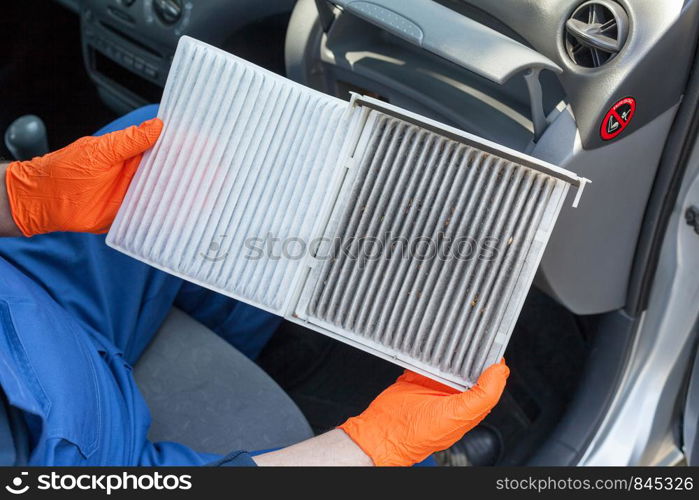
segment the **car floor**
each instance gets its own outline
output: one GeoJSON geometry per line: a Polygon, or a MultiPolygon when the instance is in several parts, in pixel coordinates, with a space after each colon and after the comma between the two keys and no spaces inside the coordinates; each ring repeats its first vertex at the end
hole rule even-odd
{"type": "MultiPolygon", "coordinates": [[[[527,300],[506,353],[506,359],[512,373],[502,400],[484,422],[501,436],[503,449],[498,462],[503,465],[523,464],[547,438],[568,404],[580,378],[587,351],[587,344],[574,315],[540,292],[533,290],[527,300]]],[[[342,423],[346,418],[360,413],[379,393],[399,376],[402,368],[295,324],[286,322],[282,325],[257,361],[289,394],[305,415],[316,433],[325,432],[342,423]]]]}

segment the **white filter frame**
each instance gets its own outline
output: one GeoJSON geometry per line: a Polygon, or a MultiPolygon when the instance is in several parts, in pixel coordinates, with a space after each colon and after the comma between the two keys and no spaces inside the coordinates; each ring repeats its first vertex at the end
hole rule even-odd
{"type": "MultiPolygon", "coordinates": [[[[202,71],[241,72],[268,85],[292,95],[308,95],[309,110],[319,102],[335,110],[344,109],[344,117],[337,139],[343,144],[326,146],[308,145],[307,155],[325,155],[327,147],[340,152],[327,162],[325,157],[314,159],[327,173],[328,184],[311,193],[318,211],[306,216],[296,229],[316,238],[330,238],[337,225],[337,214],[349,209],[349,189],[355,179],[357,162],[366,149],[379,117],[391,117],[453,141],[553,180],[551,200],[541,220],[531,249],[526,249],[526,255],[498,323],[496,335],[488,349],[485,364],[497,361],[503,354],[570,185],[579,188],[575,204],[588,180],[561,168],[465,132],[372,98],[354,95],[349,103],[311,90],[220,50],[188,37],[181,37],[158,115],[166,122],[163,135],[154,149],[146,153],[107,239],[107,244],[119,251],[161,270],[282,317],[456,388],[465,389],[474,384],[474,378],[446,371],[403,352],[372,341],[361,335],[314,317],[308,311],[309,302],[321,278],[322,263],[310,252],[284,272],[285,280],[277,282],[276,301],[263,300],[236,287],[240,277],[243,282],[264,275],[276,264],[265,261],[246,276],[236,274],[209,279],[182,264],[186,258],[172,259],[179,251],[193,256],[207,242],[191,238],[195,229],[182,230],[183,219],[196,229],[198,221],[209,220],[218,205],[206,203],[207,194],[190,194],[176,182],[197,177],[191,169],[202,168],[202,176],[213,180],[207,189],[219,196],[226,183],[215,181],[221,176],[227,180],[232,168],[254,170],[262,176],[279,168],[292,168],[285,162],[258,161],[232,166],[233,159],[215,167],[200,167],[196,159],[168,154],[178,138],[188,142],[188,127],[193,127],[184,117],[202,116],[202,124],[208,119],[206,115],[221,107],[221,99],[225,98],[225,88],[215,87],[196,109],[189,107],[189,115],[181,113],[185,102],[192,98],[187,82],[195,81],[194,66],[202,71]],[[179,231],[185,241],[158,236],[157,227],[166,216],[170,230],[179,231]],[[154,201],[158,192],[169,193],[170,206],[163,206],[163,199],[154,201]],[[143,243],[163,239],[165,252],[143,243]],[[187,200],[189,212],[184,211],[178,201],[187,200]],[[284,290],[279,290],[279,283],[284,283],[284,290]],[[233,286],[220,286],[232,282],[233,286]]],[[[205,138],[198,142],[199,157],[212,154],[205,138]]],[[[250,217],[248,207],[235,205],[230,210],[238,210],[240,217],[250,217]]],[[[258,97],[250,87],[241,107],[258,97]]],[[[311,175],[302,160],[293,171],[311,175]]],[[[254,203],[276,203],[274,198],[251,198],[254,203]]],[[[242,241],[257,234],[241,234],[234,237],[242,241]]],[[[283,102],[275,113],[286,113],[283,102]]],[[[235,258],[244,255],[233,248],[235,258]]],[[[226,117],[219,117],[218,123],[226,123],[226,117]]],[[[200,186],[203,181],[199,178],[195,185],[200,186]]],[[[290,197],[288,203],[293,203],[296,198],[290,197]]],[[[249,146],[263,148],[265,144],[249,146]]]]}

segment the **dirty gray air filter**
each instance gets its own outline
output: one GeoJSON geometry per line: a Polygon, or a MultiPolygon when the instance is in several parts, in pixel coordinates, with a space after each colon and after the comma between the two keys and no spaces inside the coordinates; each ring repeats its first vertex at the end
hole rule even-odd
{"type": "Polygon", "coordinates": [[[156,147],[146,154],[106,241],[110,246],[172,274],[252,304],[458,388],[470,387],[485,367],[501,358],[570,185],[582,188],[586,180],[564,170],[372,98],[356,96],[348,103],[311,90],[185,36],[175,56],[160,111],[166,127],[156,147]]]}

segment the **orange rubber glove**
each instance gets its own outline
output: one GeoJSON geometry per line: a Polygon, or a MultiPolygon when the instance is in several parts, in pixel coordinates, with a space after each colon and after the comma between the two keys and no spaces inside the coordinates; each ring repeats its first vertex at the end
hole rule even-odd
{"type": "Polygon", "coordinates": [[[376,466],[410,466],[423,460],[433,453],[450,447],[484,419],[501,397],[509,372],[504,360],[487,369],[480,377],[476,385],[466,392],[461,392],[420,375],[407,371],[391,386],[381,393],[360,416],[351,418],[340,427],[373,461],[376,466]]]}
{"type": "Polygon", "coordinates": [[[85,137],[60,150],[28,161],[14,162],[8,165],[6,172],[6,186],[13,219],[20,230],[26,236],[61,231],[105,233],[113,221],[142,157],[142,153],[154,145],[160,134],[163,124],[156,118],[126,129],[97,137],[85,137]]]}

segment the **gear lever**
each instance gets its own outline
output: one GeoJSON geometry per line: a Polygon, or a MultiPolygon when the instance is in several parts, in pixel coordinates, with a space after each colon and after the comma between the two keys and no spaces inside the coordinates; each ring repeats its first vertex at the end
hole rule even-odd
{"type": "Polygon", "coordinates": [[[6,130],[4,140],[7,148],[16,160],[28,160],[38,156],[42,156],[48,153],[49,151],[46,127],[42,119],[35,115],[23,115],[14,121],[6,130]]]}

